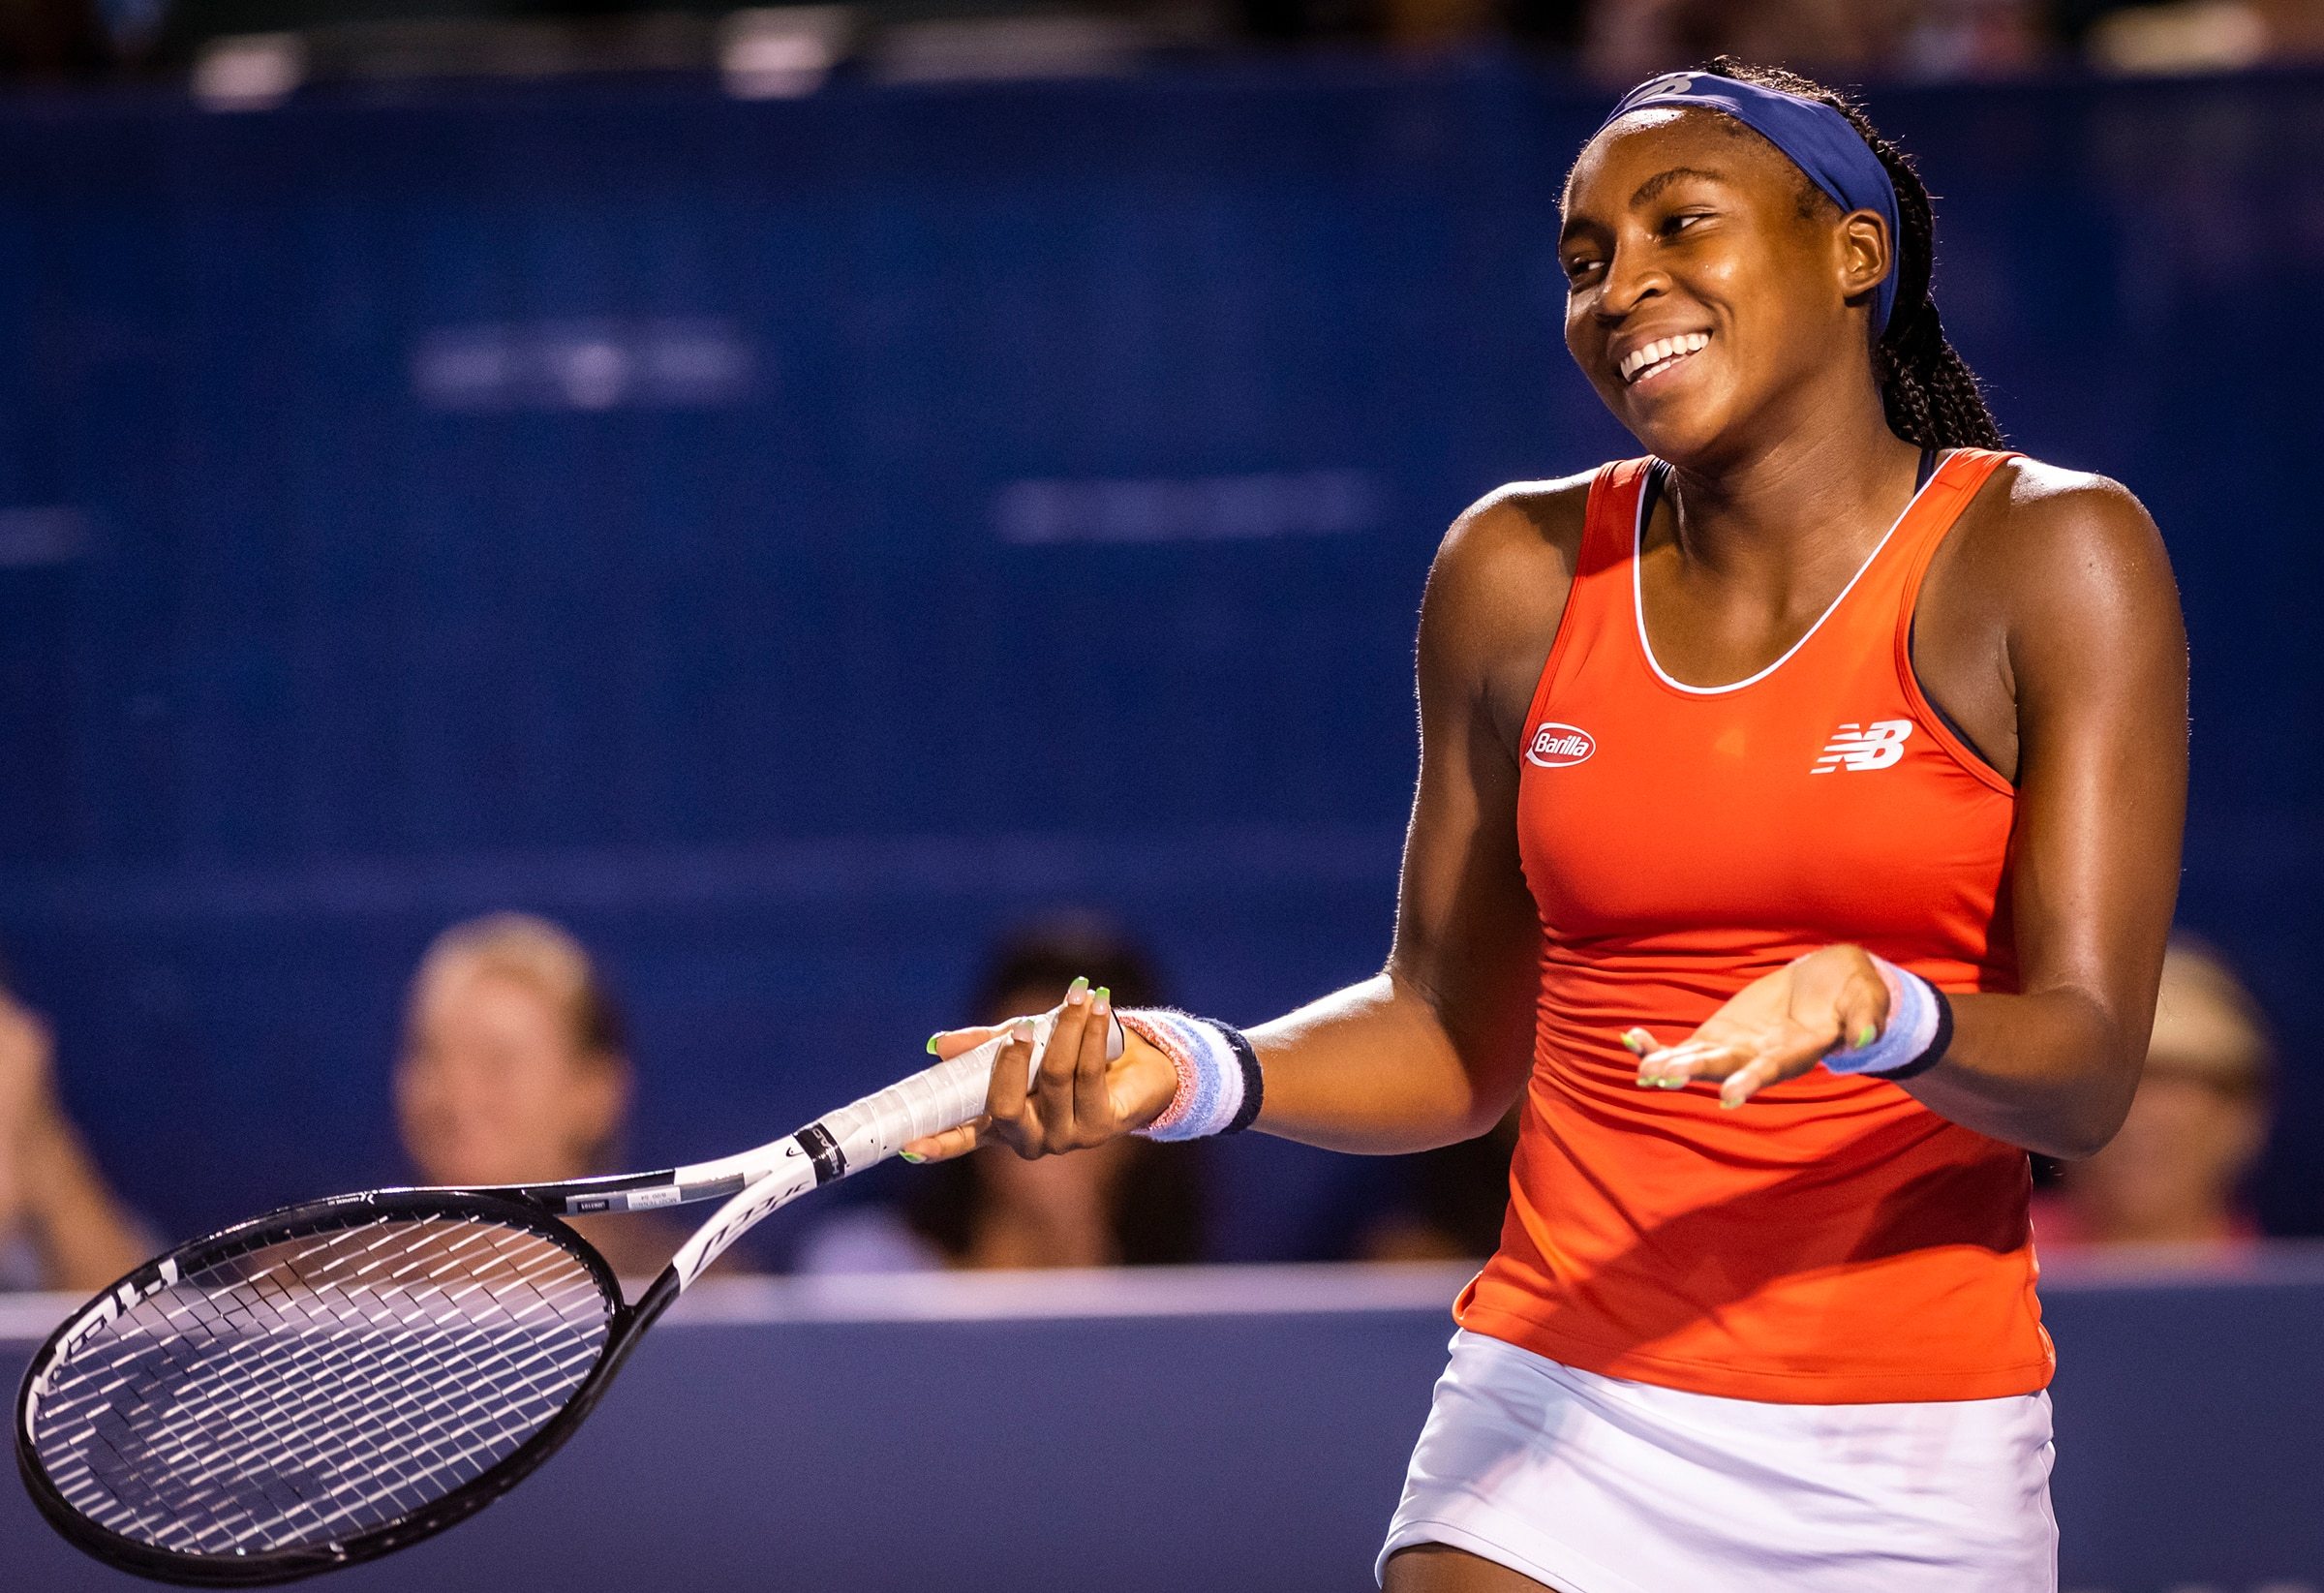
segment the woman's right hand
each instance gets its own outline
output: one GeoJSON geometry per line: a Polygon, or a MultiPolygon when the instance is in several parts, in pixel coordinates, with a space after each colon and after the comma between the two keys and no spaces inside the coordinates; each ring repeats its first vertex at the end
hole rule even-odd
{"type": "Polygon", "coordinates": [[[1160,1116],[1175,1098],[1178,1079],[1168,1057],[1125,1026],[1123,1054],[1108,1060],[1112,1016],[1109,993],[1077,979],[1054,1013],[1055,1023],[1036,1076],[1031,1069],[1034,1019],[1025,1016],[1001,1025],[941,1032],[931,1043],[935,1055],[949,1060],[1001,1034],[1010,1036],[994,1059],[984,1114],[959,1127],[907,1144],[902,1151],[907,1159],[921,1162],[950,1159],[989,1143],[1004,1144],[1026,1159],[1095,1146],[1145,1126],[1160,1116]]]}

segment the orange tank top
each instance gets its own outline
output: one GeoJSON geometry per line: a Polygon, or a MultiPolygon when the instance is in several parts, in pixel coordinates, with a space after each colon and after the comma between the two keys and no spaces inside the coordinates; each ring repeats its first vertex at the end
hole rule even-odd
{"type": "Polygon", "coordinates": [[[1544,927],[1535,1046],[1501,1246],[1454,1309],[1461,1325],[1587,1371],[1706,1394],[1791,1404],[1965,1399],[2033,1393],[2048,1383],[2054,1357],[2035,1298],[2027,1154],[1932,1113],[1896,1085],[1813,1069],[1727,1113],[1711,1085],[1644,1091],[1618,1034],[1639,1024],[1665,1044],[1682,1038],[1744,985],[1819,945],[1851,940],[1952,993],[2017,989],[2006,900],[2014,790],[1948,729],[1919,689],[1908,653],[1913,599],[1933,550],[2005,454],[1959,449],[1945,458],[1848,588],[1790,653],[1748,680],[1720,688],[1689,688],[1662,674],[1639,621],[1635,571],[1651,459],[1606,465],[1591,484],[1575,580],[1530,709],[1517,810],[1522,865],[1544,927]]]}

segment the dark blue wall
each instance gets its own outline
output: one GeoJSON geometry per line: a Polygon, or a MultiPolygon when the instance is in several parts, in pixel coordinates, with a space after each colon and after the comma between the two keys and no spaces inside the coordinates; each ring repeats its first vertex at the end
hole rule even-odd
{"type": "MultiPolygon", "coordinates": [[[[1383,955],[1414,749],[1408,652],[1421,575],[1445,521],[1501,479],[1569,471],[1626,449],[1561,352],[1553,195],[1602,99],[1514,66],[1413,69],[1281,62],[1057,87],[835,90],[807,103],[738,105],[698,84],[624,84],[205,116],[161,101],[0,107],[0,943],[62,1029],[72,1100],[135,1198],[172,1231],[397,1172],[383,1091],[400,983],[426,938],[455,914],[517,904],[567,916],[610,960],[642,1035],[641,1159],[722,1150],[897,1073],[960,1004],[982,937],[1044,902],[1100,901],[1151,930],[1186,1001],[1248,1021],[1371,970],[1383,955]]],[[[1941,303],[2022,446],[2129,481],[2169,534],[2194,627],[2197,787],[2186,915],[2244,960],[2292,1041],[2287,1114],[2265,1194],[2278,1228],[2324,1228],[2324,1079],[2305,974],[2324,951],[2313,469],[2324,259],[2324,78],[2287,76],[2203,83],[1881,91],[1872,99],[1942,195],[1941,303]]],[[[1315,1241],[1328,1158],[1238,1145],[1226,1254],[1282,1253],[1315,1241]]]]}

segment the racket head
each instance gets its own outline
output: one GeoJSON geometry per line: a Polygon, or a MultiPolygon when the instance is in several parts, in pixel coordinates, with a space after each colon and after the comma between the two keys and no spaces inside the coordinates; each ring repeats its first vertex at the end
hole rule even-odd
{"type": "Polygon", "coordinates": [[[145,1578],[196,1585],[266,1585],[374,1558],[447,1529],[518,1485],[563,1445],[596,1402],[640,1333],[679,1292],[668,1271],[630,1308],[603,1258],[566,1226],[529,1203],[478,1190],[377,1191],[290,1207],[196,1241],[138,1269],[66,1321],[39,1351],[17,1396],[15,1441],[20,1474],[44,1516],[80,1549],[145,1578]]]}

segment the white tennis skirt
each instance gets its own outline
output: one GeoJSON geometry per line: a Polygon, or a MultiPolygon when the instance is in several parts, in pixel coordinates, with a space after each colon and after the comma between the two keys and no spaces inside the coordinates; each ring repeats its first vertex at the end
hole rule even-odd
{"type": "Polygon", "coordinates": [[[2055,1593],[2057,1532],[2047,1490],[2054,1452],[2047,1394],[1960,1401],[1806,1405],[1750,1401],[1667,1389],[1577,1370],[1492,1337],[1456,1332],[1375,1574],[1398,1548],[1432,1542],[1468,1551],[1567,1593],[2055,1593]]]}

